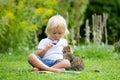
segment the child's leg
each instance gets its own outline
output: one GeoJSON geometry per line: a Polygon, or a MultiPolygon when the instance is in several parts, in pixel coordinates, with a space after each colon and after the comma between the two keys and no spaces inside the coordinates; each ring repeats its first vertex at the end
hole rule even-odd
{"type": "Polygon", "coordinates": [[[43,62],[39,60],[35,54],[30,54],[28,59],[31,64],[35,67],[39,69],[40,69],[48,71],[58,72],[62,72],[66,70],[64,69],[58,69],[53,67],[49,67],[43,63],[43,62]]]}
{"type": "Polygon", "coordinates": [[[67,68],[71,66],[70,61],[66,59],[62,60],[62,61],[58,63],[51,67],[56,68],[67,68]]]}

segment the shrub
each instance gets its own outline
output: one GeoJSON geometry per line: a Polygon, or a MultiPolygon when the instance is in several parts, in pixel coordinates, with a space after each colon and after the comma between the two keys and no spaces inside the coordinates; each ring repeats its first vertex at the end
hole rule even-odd
{"type": "Polygon", "coordinates": [[[7,52],[5,51],[11,52],[15,50],[26,48],[33,47],[35,47],[36,43],[34,42],[37,41],[36,37],[42,32],[41,28],[46,25],[47,21],[49,17],[56,13],[56,12],[57,11],[52,8],[55,7],[57,3],[56,4],[56,0],[53,0],[52,2],[48,0],[42,1],[44,0],[35,0],[37,1],[32,0],[28,1],[29,0],[7,0],[9,1],[0,0],[0,48],[2,53],[7,52]],[[41,13],[42,11],[42,15],[41,13]]]}

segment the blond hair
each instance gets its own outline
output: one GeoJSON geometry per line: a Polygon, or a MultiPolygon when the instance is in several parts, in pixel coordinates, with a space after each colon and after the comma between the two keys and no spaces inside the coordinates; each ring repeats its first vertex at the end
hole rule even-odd
{"type": "Polygon", "coordinates": [[[68,29],[67,28],[67,24],[64,18],[60,15],[54,15],[56,16],[52,16],[49,20],[45,31],[48,37],[49,35],[50,37],[50,33],[51,29],[58,28],[58,27],[62,27],[62,29],[64,32],[63,37],[69,33],[68,29]]]}

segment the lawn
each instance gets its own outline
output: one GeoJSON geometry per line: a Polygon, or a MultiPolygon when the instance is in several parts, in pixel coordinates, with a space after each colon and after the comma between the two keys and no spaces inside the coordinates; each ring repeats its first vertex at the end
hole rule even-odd
{"type": "MultiPolygon", "coordinates": [[[[108,54],[107,51],[105,55],[101,55],[106,57],[108,58],[102,58],[94,56],[90,57],[85,57],[86,55],[84,56],[83,60],[85,65],[85,68],[83,72],[82,70],[80,74],[76,74],[60,73],[37,73],[32,71],[32,67],[28,64],[27,60],[28,56],[31,51],[19,51],[16,53],[11,54],[9,55],[8,53],[2,54],[0,54],[0,80],[120,80],[120,54],[114,52],[110,49],[112,51],[108,51],[112,53],[108,54]],[[108,56],[106,56],[107,53],[108,56]],[[112,54],[114,55],[111,55],[112,54]]],[[[100,54],[102,53],[99,50],[100,54]]],[[[104,53],[105,53],[104,49],[103,52],[104,53]]],[[[85,52],[83,53],[87,54],[85,52]]]]}

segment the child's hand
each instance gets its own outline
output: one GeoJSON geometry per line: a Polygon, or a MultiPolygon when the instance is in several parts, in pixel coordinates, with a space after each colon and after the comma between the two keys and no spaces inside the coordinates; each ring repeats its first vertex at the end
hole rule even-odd
{"type": "Polygon", "coordinates": [[[40,57],[43,57],[50,48],[53,47],[54,44],[50,43],[47,45],[46,46],[44,49],[39,49],[37,53],[40,57]]]}
{"type": "Polygon", "coordinates": [[[54,44],[50,43],[46,46],[47,51],[48,50],[52,47],[53,47],[54,44]]]}

